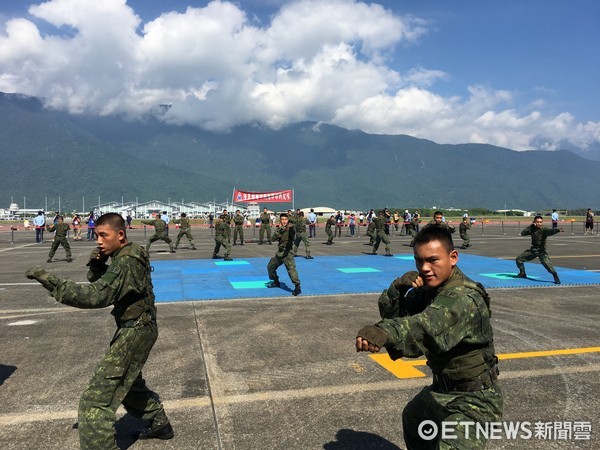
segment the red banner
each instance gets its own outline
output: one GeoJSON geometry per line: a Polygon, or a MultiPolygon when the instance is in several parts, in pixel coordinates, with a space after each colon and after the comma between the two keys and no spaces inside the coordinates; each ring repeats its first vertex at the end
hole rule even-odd
{"type": "Polygon", "coordinates": [[[233,201],[236,202],[249,202],[272,203],[293,202],[293,190],[284,190],[268,192],[258,192],[240,191],[242,190],[234,190],[233,201]]]}

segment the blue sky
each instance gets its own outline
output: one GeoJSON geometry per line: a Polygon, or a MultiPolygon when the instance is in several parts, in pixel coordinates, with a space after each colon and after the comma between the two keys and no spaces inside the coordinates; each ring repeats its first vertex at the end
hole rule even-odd
{"type": "Polygon", "coordinates": [[[600,145],[600,26],[600,2],[589,0],[568,2],[555,0],[457,1],[438,0],[361,2],[350,0],[250,0],[231,2],[132,0],[54,0],[47,2],[4,0],[0,5],[0,90],[44,97],[48,107],[69,110],[74,113],[115,114],[133,117],[156,113],[159,103],[173,105],[163,120],[176,124],[190,124],[220,132],[245,122],[277,127],[300,120],[315,120],[372,133],[413,135],[443,143],[482,142],[517,149],[587,148],[600,145]]]}

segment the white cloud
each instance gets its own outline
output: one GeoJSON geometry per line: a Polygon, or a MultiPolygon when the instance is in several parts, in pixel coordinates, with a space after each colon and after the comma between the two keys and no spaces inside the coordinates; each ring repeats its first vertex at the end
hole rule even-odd
{"type": "Polygon", "coordinates": [[[563,141],[584,148],[600,140],[600,123],[579,123],[568,113],[553,116],[544,113],[546,91],[537,88],[536,99],[525,112],[516,108],[516,93],[479,86],[465,86],[466,97],[445,97],[435,92],[435,86],[453,76],[439,69],[415,67],[402,74],[392,67],[392,53],[406,45],[416,45],[429,32],[427,22],[413,17],[401,17],[378,5],[351,0],[300,0],[284,4],[267,24],[260,24],[234,3],[216,0],[201,8],[189,8],[183,13],[168,12],[145,24],[123,0],[51,0],[28,8],[33,19],[9,19],[0,34],[0,90],[43,97],[49,107],[96,114],[118,114],[136,118],[154,113],[162,103],[172,106],[161,118],[173,124],[190,124],[214,130],[224,130],[240,124],[258,122],[277,127],[296,121],[313,120],[374,133],[408,134],[444,143],[483,142],[522,150],[538,146],[558,149],[563,141]]]}

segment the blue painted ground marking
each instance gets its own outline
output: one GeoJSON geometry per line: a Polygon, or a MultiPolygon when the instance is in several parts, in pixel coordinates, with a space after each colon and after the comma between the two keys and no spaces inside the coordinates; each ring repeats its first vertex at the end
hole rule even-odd
{"type": "MultiPolygon", "coordinates": [[[[152,261],[154,290],[158,302],[224,299],[277,297],[291,295],[293,286],[283,266],[278,269],[282,289],[264,289],[269,282],[266,267],[270,258],[248,258],[232,261],[217,261],[210,259],[152,261]]],[[[321,295],[337,295],[363,293],[378,293],[389,286],[395,278],[410,270],[415,270],[413,254],[400,254],[392,258],[386,258],[381,255],[318,256],[311,260],[300,258],[295,259],[302,287],[302,295],[312,296],[321,295]]],[[[460,253],[458,265],[468,276],[489,288],[543,287],[555,286],[551,275],[539,263],[525,263],[528,279],[515,278],[518,272],[514,261],[460,253]]],[[[556,267],[563,285],[600,284],[600,273],[556,267]]]]}

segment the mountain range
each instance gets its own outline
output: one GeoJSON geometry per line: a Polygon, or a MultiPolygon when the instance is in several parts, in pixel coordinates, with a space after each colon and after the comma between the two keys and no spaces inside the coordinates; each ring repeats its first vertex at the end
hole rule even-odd
{"type": "MultiPolygon", "coordinates": [[[[154,117],[141,121],[129,121],[123,118],[76,115],[44,108],[41,99],[20,95],[0,93],[0,119],[4,125],[0,134],[0,153],[4,168],[0,183],[0,207],[7,207],[13,197],[18,204],[25,196],[28,207],[55,206],[59,196],[64,211],[81,207],[83,197],[92,206],[100,196],[103,202],[125,200],[221,201],[230,200],[234,188],[251,191],[294,189],[295,207],[328,206],[338,209],[358,210],[387,206],[397,208],[449,207],[503,209],[569,209],[595,207],[600,186],[600,161],[586,159],[570,151],[519,151],[483,144],[441,144],[404,135],[375,135],[316,122],[295,123],[276,130],[255,124],[237,127],[224,134],[191,127],[170,125],[154,117]]],[[[293,205],[278,205],[285,209],[293,205]]]]}

